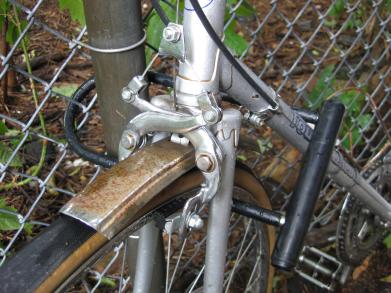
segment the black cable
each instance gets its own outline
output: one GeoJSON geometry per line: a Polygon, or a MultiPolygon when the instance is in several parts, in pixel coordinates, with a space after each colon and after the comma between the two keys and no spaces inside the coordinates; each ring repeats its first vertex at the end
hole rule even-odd
{"type": "MultiPolygon", "coordinates": [[[[81,143],[76,131],[75,122],[76,116],[80,111],[80,107],[75,103],[70,102],[65,113],[64,122],[64,130],[66,138],[68,142],[71,147],[80,157],[96,164],[104,167],[109,168],[113,166],[117,163],[117,159],[107,155],[95,152],[91,150],[81,143]]],[[[82,84],[76,91],[73,96],[73,101],[80,103],[85,99],[88,94],[95,88],[95,78],[91,78],[82,84]]]]}
{"type": "Polygon", "coordinates": [[[168,25],[170,21],[166,14],[165,13],[159,2],[159,0],[152,0],[152,5],[156,11],[160,18],[166,27],[168,25]]]}
{"type": "MultiPolygon", "coordinates": [[[[65,135],[68,142],[72,149],[81,157],[86,160],[107,168],[111,167],[117,163],[117,159],[113,157],[100,153],[95,152],[83,145],[80,140],[77,134],[77,130],[75,126],[76,115],[80,112],[80,107],[75,103],[71,102],[68,107],[65,113],[64,123],[65,135]]],[[[85,82],[77,89],[72,98],[72,100],[80,104],[94,88],[95,90],[95,78],[91,78],[85,82]]],[[[161,73],[150,71],[147,72],[148,81],[168,87],[173,87],[173,80],[171,76],[161,73]]]]}
{"type": "Polygon", "coordinates": [[[211,38],[227,59],[235,68],[256,92],[257,92],[274,108],[278,107],[278,105],[273,98],[268,95],[244,69],[230,52],[226,47],[217,34],[211,25],[198,2],[198,0],[190,0],[195,12],[203,25],[205,29],[211,38]]]}
{"type": "Polygon", "coordinates": [[[148,71],[147,73],[147,77],[148,81],[157,84],[162,85],[168,87],[173,88],[174,84],[173,77],[169,75],[167,75],[163,73],[152,71],[148,71]]]}

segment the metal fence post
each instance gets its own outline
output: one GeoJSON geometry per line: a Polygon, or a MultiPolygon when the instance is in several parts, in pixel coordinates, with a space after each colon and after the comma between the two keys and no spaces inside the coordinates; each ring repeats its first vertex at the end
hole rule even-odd
{"type": "MultiPolygon", "coordinates": [[[[134,75],[141,74],[145,67],[144,47],[141,46],[137,48],[126,52],[105,54],[101,53],[91,52],[92,56],[93,66],[96,78],[98,98],[104,131],[104,138],[107,150],[110,155],[116,156],[121,133],[128,120],[137,113],[136,109],[121,100],[121,90],[131,79],[134,75]]],[[[141,9],[141,1],[129,0],[117,0],[113,1],[101,0],[84,0],[84,7],[89,40],[90,44],[94,47],[105,49],[122,48],[130,45],[139,41],[143,36],[141,9]]]]}

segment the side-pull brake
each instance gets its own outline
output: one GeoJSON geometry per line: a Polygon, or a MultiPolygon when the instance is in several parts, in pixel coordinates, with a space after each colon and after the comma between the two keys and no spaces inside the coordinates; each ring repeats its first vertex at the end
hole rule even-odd
{"type": "Polygon", "coordinates": [[[147,82],[140,76],[136,76],[131,81],[122,91],[123,100],[135,106],[141,113],[129,121],[122,135],[119,147],[119,156],[120,160],[124,160],[136,150],[142,143],[145,136],[151,133],[157,132],[161,132],[173,134],[178,134],[184,137],[191,143],[195,150],[196,165],[202,173],[205,179],[198,194],[196,195],[187,202],[183,211],[180,233],[187,227],[190,219],[193,214],[198,212],[203,206],[211,200],[216,193],[219,187],[221,179],[221,165],[223,158],[223,153],[212,132],[207,126],[211,126],[217,123],[221,120],[221,112],[213,96],[208,93],[201,93],[197,98],[200,105],[200,110],[196,113],[186,113],[176,111],[167,96],[159,96],[152,98],[151,102],[144,100],[139,97],[140,92],[146,88],[147,82]]]}

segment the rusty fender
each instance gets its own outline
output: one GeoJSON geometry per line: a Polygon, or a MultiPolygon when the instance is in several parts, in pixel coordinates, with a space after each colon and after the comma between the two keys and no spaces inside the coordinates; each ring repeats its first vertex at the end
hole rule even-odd
{"type": "Polygon", "coordinates": [[[129,224],[129,220],[164,188],[190,169],[194,166],[194,150],[190,147],[186,147],[166,141],[162,141],[149,146],[145,147],[132,156],[121,162],[109,170],[101,172],[97,177],[95,181],[89,185],[80,193],[68,202],[61,210],[62,213],[79,220],[91,227],[110,239],[129,224]]]}

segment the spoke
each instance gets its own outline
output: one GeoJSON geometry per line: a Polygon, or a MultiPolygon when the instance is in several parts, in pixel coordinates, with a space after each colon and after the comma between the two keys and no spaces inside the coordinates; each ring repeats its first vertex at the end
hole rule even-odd
{"type": "MultiPolygon", "coordinates": [[[[252,282],[252,278],[254,277],[258,267],[259,267],[259,263],[262,257],[262,248],[261,246],[260,252],[257,257],[257,259],[254,265],[250,276],[245,289],[245,292],[249,292],[251,291],[246,291],[253,286],[251,280],[252,282]]],[[[259,275],[262,273],[260,272],[257,274],[259,275]]]]}
{"type": "Polygon", "coordinates": [[[205,264],[201,269],[197,276],[193,282],[192,286],[191,287],[188,292],[189,293],[191,293],[195,287],[198,281],[202,275],[205,268],[205,264]]]}
{"type": "Polygon", "coordinates": [[[182,244],[182,245],[179,256],[178,257],[174,270],[172,275],[170,284],[168,289],[168,293],[170,291],[174,281],[177,270],[179,266],[180,261],[187,241],[187,238],[185,238],[182,244]]]}
{"type": "Polygon", "coordinates": [[[189,265],[190,265],[194,258],[198,253],[201,249],[202,245],[206,242],[206,237],[202,237],[204,238],[196,244],[194,245],[195,249],[194,253],[193,254],[183,266],[184,271],[189,265]]]}
{"type": "Polygon", "coordinates": [[[127,250],[127,245],[128,241],[126,238],[125,242],[123,254],[121,268],[120,280],[119,285],[119,291],[120,293],[123,289],[124,283],[123,285],[124,272],[126,259],[128,248],[127,250]]]}
{"type": "MultiPolygon", "coordinates": [[[[252,222],[251,218],[246,228],[245,233],[243,237],[243,239],[240,245],[240,247],[236,256],[236,259],[238,259],[241,254],[244,244],[251,226],[252,222]]],[[[228,291],[228,289],[232,281],[233,276],[237,266],[238,262],[235,262],[234,266],[232,269],[229,277],[227,286],[225,292],[227,293],[228,291]]]]}
{"type": "MultiPolygon", "coordinates": [[[[240,256],[236,263],[235,264],[234,268],[238,262],[239,264],[247,253],[253,243],[257,237],[257,236],[258,235],[254,234],[249,243],[246,247],[242,254],[240,256]]],[[[228,293],[227,289],[228,291],[229,286],[227,285],[226,293],[227,291],[228,293]]]]}
{"type": "Polygon", "coordinates": [[[171,246],[171,239],[172,233],[170,232],[166,234],[168,234],[168,244],[167,253],[166,270],[166,279],[165,292],[168,293],[169,291],[169,286],[168,288],[169,280],[169,272],[170,264],[171,246]]]}
{"type": "Polygon", "coordinates": [[[254,284],[257,284],[257,282],[260,282],[260,275],[262,274],[256,274],[255,276],[257,277],[253,280],[252,284],[248,285],[250,286],[245,288],[247,289],[244,290],[244,293],[250,293],[254,292],[254,287],[253,289],[254,284]]]}
{"type": "MultiPolygon", "coordinates": [[[[240,215],[235,221],[235,222],[232,223],[232,225],[230,225],[229,230],[229,232],[232,232],[236,227],[243,219],[241,218],[244,218],[240,215]]],[[[232,214],[230,221],[230,223],[232,219],[233,220],[235,219],[233,219],[235,214],[232,214]]]]}
{"type": "Polygon", "coordinates": [[[84,288],[86,291],[86,292],[90,292],[91,290],[89,285],[87,281],[86,280],[87,275],[85,272],[84,275],[82,279],[82,284],[84,288]]]}

